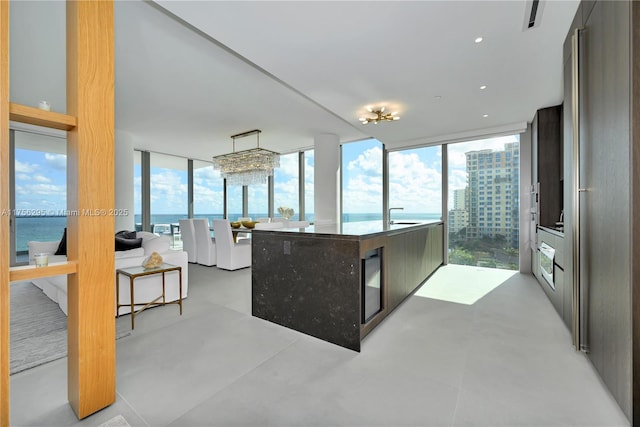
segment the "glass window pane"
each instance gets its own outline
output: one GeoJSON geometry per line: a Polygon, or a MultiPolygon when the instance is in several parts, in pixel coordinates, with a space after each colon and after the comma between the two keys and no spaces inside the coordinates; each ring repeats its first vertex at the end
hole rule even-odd
{"type": "Polygon", "coordinates": [[[391,152],[389,154],[389,208],[399,207],[404,209],[392,211],[390,220],[406,219],[425,220],[442,220],[442,149],[440,145],[415,149],[391,152]]]}
{"type": "Polygon", "coordinates": [[[379,140],[372,139],[342,145],[342,222],[377,220],[382,220],[382,169],[383,147],[379,140]]]}
{"type": "Polygon", "coordinates": [[[194,213],[194,217],[201,218],[208,218],[210,222],[213,219],[222,219],[224,216],[224,202],[223,181],[219,171],[214,169],[211,163],[197,160],[193,160],[193,184],[194,202],[193,207],[194,213]]]}
{"type": "Polygon", "coordinates": [[[279,206],[293,209],[294,215],[291,219],[299,219],[299,176],[298,172],[299,162],[299,156],[297,152],[280,156],[280,167],[274,170],[274,217],[280,217],[278,210],[279,206]]]}
{"type": "Polygon", "coordinates": [[[136,230],[142,230],[142,190],[141,163],[142,153],[139,151],[134,151],[133,155],[134,157],[134,216],[135,226],[136,230]]]}
{"type": "Polygon", "coordinates": [[[248,186],[248,216],[255,220],[258,218],[268,217],[268,184],[252,184],[248,186]]]}
{"type": "Polygon", "coordinates": [[[448,145],[449,173],[448,215],[449,221],[449,262],[453,264],[464,264],[517,270],[519,253],[519,135],[509,136],[448,145]]]}
{"type": "Polygon", "coordinates": [[[33,240],[40,241],[59,241],[66,226],[67,203],[66,176],[66,139],[19,131],[15,131],[15,203],[16,213],[15,226],[16,262],[24,263],[28,262],[28,242],[33,240]]]}
{"type": "Polygon", "coordinates": [[[153,233],[161,235],[171,235],[171,224],[178,225],[178,219],[188,217],[188,192],[187,169],[187,159],[179,157],[155,153],[150,153],[150,194],[151,228],[153,233]]]}
{"type": "Polygon", "coordinates": [[[234,185],[232,186],[227,186],[227,207],[228,211],[227,218],[234,221],[238,218],[243,216],[243,205],[242,186],[238,185],[234,185]]]}
{"type": "Polygon", "coordinates": [[[305,169],[304,186],[305,214],[305,220],[314,223],[314,211],[315,213],[314,204],[314,150],[309,150],[304,152],[305,169]]]}

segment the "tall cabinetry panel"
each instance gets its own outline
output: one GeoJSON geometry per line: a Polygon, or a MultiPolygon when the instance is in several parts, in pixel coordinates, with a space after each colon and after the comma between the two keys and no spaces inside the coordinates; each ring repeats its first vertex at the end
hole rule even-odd
{"type": "Polygon", "coordinates": [[[581,28],[583,24],[582,17],[582,4],[577,12],[564,43],[563,52],[563,81],[564,85],[563,120],[563,196],[564,225],[565,237],[563,241],[563,251],[566,255],[564,263],[564,298],[563,319],[570,331],[573,326],[573,252],[573,193],[577,185],[573,180],[573,120],[572,116],[573,112],[572,83],[573,79],[572,72],[572,35],[576,28],[581,28]]]}
{"type": "MultiPolygon", "coordinates": [[[[577,130],[578,141],[577,152],[568,146],[565,151],[573,161],[565,163],[565,177],[568,165],[573,173],[579,171],[579,181],[572,179],[566,184],[566,207],[572,206],[574,196],[578,194],[576,208],[566,212],[565,230],[579,230],[577,242],[567,239],[566,246],[579,256],[571,267],[572,276],[580,277],[579,290],[581,317],[581,347],[587,350],[589,358],[608,388],[627,416],[631,419],[632,411],[631,356],[631,266],[630,249],[634,244],[631,238],[631,201],[630,172],[631,145],[630,120],[632,111],[630,95],[631,81],[630,67],[631,37],[631,2],[582,2],[576,20],[583,22],[579,40],[579,84],[577,109],[580,126],[571,126],[571,121],[565,121],[565,134],[573,136],[577,130]]],[[[565,61],[565,87],[570,82],[565,61]]],[[[571,99],[565,88],[565,104],[571,99]]],[[[565,42],[565,60],[568,50],[565,42]]],[[[570,278],[566,273],[565,282],[570,278]]]]}
{"type": "Polygon", "coordinates": [[[538,216],[537,223],[544,226],[554,226],[559,219],[562,208],[561,164],[562,128],[562,105],[539,109],[535,114],[532,124],[532,136],[533,182],[539,182],[538,216]]]}

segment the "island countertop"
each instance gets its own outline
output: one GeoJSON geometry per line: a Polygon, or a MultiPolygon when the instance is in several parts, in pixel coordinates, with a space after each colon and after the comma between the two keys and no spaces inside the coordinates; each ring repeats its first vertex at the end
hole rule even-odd
{"type": "Polygon", "coordinates": [[[370,221],[350,222],[336,224],[309,225],[311,226],[304,228],[260,229],[253,230],[253,232],[272,232],[297,233],[312,236],[340,236],[347,239],[351,238],[357,240],[364,238],[371,238],[383,235],[389,236],[408,231],[410,229],[421,228],[438,224],[443,222],[439,220],[411,220],[397,221],[387,224],[381,220],[374,220],[370,221]]]}

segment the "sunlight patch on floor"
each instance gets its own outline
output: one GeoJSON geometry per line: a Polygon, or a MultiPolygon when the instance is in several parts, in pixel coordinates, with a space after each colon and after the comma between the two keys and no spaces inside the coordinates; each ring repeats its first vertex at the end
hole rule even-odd
{"type": "Polygon", "coordinates": [[[470,266],[450,264],[442,267],[431,277],[413,295],[418,296],[456,303],[462,304],[471,305],[499,286],[518,272],[511,270],[507,270],[470,266]]]}

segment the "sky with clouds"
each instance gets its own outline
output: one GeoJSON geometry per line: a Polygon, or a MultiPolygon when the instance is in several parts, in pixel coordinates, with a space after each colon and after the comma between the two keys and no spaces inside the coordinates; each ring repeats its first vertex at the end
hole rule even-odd
{"type": "MultiPolygon", "coordinates": [[[[442,151],[440,146],[434,146],[389,153],[389,207],[404,207],[404,214],[441,214],[442,151]]],[[[66,155],[16,149],[15,171],[16,177],[16,209],[21,210],[44,210],[52,212],[63,212],[66,208],[66,155]]],[[[382,145],[377,139],[343,144],[342,161],[343,189],[343,213],[380,213],[382,209],[382,145]]],[[[151,204],[152,214],[187,215],[187,180],[186,163],[179,169],[154,166],[152,153],[151,188],[151,204]]],[[[194,161],[194,214],[221,214],[223,210],[223,187],[219,172],[206,162],[194,161]]],[[[502,150],[505,143],[519,141],[518,135],[448,145],[449,177],[449,199],[451,204],[453,190],[466,187],[465,152],[480,149],[502,150]]],[[[292,207],[298,212],[298,153],[281,155],[280,167],[274,174],[274,203],[276,210],[278,206],[292,207]]],[[[249,209],[252,216],[267,215],[267,184],[249,186],[249,209]]],[[[313,151],[305,152],[305,200],[307,214],[314,211],[313,201],[314,163],[313,151]]],[[[241,186],[229,187],[229,210],[233,213],[241,213],[241,186]]],[[[134,172],[135,198],[135,212],[140,213],[140,168],[138,163],[134,172]]]]}

